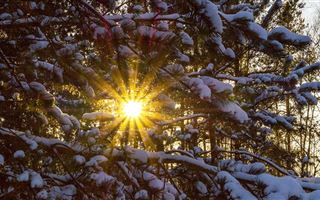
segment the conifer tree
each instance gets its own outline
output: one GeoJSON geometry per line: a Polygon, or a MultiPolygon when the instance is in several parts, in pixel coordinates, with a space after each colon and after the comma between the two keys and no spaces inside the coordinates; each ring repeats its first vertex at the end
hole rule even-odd
{"type": "Polygon", "coordinates": [[[271,106],[286,99],[297,102],[304,106],[317,104],[316,92],[320,89],[320,83],[312,80],[307,82],[302,79],[320,69],[320,62],[310,63],[301,62],[285,72],[275,70],[269,73],[263,72],[255,65],[246,66],[250,72],[242,69],[243,55],[251,51],[258,57],[265,55],[275,62],[274,67],[280,69],[286,66],[276,61],[285,55],[288,47],[302,49],[311,43],[310,37],[294,32],[283,26],[275,26],[270,29],[266,26],[283,4],[278,0],[270,3],[266,1],[256,2],[193,0],[182,1],[170,0],[125,1],[81,0],[31,0],[25,1],[5,0],[0,3],[0,118],[0,198],[9,199],[236,199],[242,200],[261,199],[317,199],[320,194],[320,185],[311,178],[300,178],[298,174],[283,167],[267,157],[261,155],[271,144],[268,139],[278,127],[292,131],[295,127],[293,113],[280,113],[271,106]]]}

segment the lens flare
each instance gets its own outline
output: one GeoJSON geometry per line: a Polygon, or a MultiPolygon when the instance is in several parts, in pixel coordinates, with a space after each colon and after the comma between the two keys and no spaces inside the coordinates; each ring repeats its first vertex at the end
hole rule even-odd
{"type": "Polygon", "coordinates": [[[130,60],[127,65],[131,67],[127,72],[124,70],[116,67],[112,68],[110,76],[108,80],[98,80],[97,82],[101,89],[107,93],[108,98],[102,106],[103,107],[114,115],[115,119],[102,124],[101,131],[107,133],[104,135],[108,136],[108,140],[115,146],[121,144],[137,146],[141,145],[147,147],[154,148],[154,141],[148,131],[153,128],[157,128],[159,122],[165,121],[171,118],[166,113],[166,102],[158,97],[177,82],[175,78],[170,78],[164,82],[157,82],[158,73],[162,64],[158,63],[152,70],[145,74],[143,69],[139,73],[139,68],[145,66],[140,64],[140,60],[130,60]]]}
{"type": "Polygon", "coordinates": [[[142,111],[142,104],[141,102],[133,101],[129,101],[124,104],[123,110],[126,116],[131,118],[135,118],[139,117],[142,111]]]}

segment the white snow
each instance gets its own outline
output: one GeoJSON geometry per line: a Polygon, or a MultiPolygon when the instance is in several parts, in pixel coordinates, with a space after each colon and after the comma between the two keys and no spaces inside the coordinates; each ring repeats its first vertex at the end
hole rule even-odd
{"type": "Polygon", "coordinates": [[[90,179],[94,181],[95,181],[95,182],[98,187],[103,185],[105,184],[109,184],[115,180],[114,177],[111,176],[102,171],[101,171],[97,173],[93,173],[90,175],[90,179]]]}
{"type": "Polygon", "coordinates": [[[63,79],[63,69],[58,66],[55,65],[44,61],[37,60],[33,60],[33,62],[35,66],[35,67],[39,67],[54,73],[59,79],[61,83],[63,79]]]}
{"type": "Polygon", "coordinates": [[[157,26],[158,29],[162,31],[168,31],[169,29],[169,24],[165,22],[160,22],[157,26]]]}
{"type": "Polygon", "coordinates": [[[268,113],[258,112],[253,115],[256,117],[257,117],[262,120],[266,123],[271,124],[273,125],[277,123],[277,120],[272,117],[268,115],[266,114],[268,113]]]}
{"type": "Polygon", "coordinates": [[[226,83],[223,83],[223,82],[211,77],[207,76],[201,76],[201,80],[211,89],[212,93],[222,93],[231,94],[233,92],[233,88],[230,84],[226,83]]]}
{"type": "Polygon", "coordinates": [[[46,48],[48,48],[46,47],[50,44],[49,43],[48,41],[44,41],[38,40],[40,41],[37,41],[30,45],[29,46],[30,51],[33,52],[46,48]]]}
{"type": "Polygon", "coordinates": [[[240,106],[233,102],[229,101],[221,101],[217,99],[215,102],[214,100],[214,102],[218,109],[224,113],[228,114],[230,117],[237,121],[241,123],[244,123],[248,121],[249,119],[248,115],[240,106]]]}
{"type": "Polygon", "coordinates": [[[75,155],[73,158],[75,162],[79,165],[83,165],[86,161],[85,157],[84,157],[80,155],[75,155]]]}
{"type": "Polygon", "coordinates": [[[46,89],[41,83],[37,82],[33,81],[35,82],[30,82],[29,85],[30,87],[38,92],[42,92],[46,90],[46,89]]]}
{"type": "Polygon", "coordinates": [[[181,62],[185,63],[189,63],[190,62],[190,58],[186,55],[180,52],[181,51],[176,51],[176,55],[178,60],[181,62]]]}
{"type": "Polygon", "coordinates": [[[216,5],[212,2],[208,0],[198,0],[194,2],[197,3],[198,7],[203,8],[203,14],[209,19],[210,23],[210,24],[215,32],[220,33],[224,32],[223,31],[223,25],[220,17],[218,13],[218,9],[216,5]]]}
{"type": "Polygon", "coordinates": [[[126,18],[124,19],[119,22],[121,26],[124,30],[135,30],[136,28],[136,23],[135,21],[131,19],[126,18]]]}
{"type": "Polygon", "coordinates": [[[30,184],[31,188],[42,188],[44,184],[42,177],[36,172],[31,172],[31,182],[30,184]]]}
{"type": "Polygon", "coordinates": [[[0,16],[0,20],[8,20],[12,19],[12,15],[8,13],[4,12],[5,13],[1,13],[0,16]]]}
{"type": "Polygon", "coordinates": [[[148,186],[153,190],[154,190],[158,191],[163,189],[164,187],[164,182],[156,178],[148,182],[148,186]]]}
{"type": "Polygon", "coordinates": [[[313,95],[309,92],[304,92],[300,94],[305,97],[309,104],[313,105],[317,105],[318,101],[318,99],[313,95]]]}
{"type": "Polygon", "coordinates": [[[223,53],[226,55],[224,56],[226,56],[233,59],[237,57],[236,56],[234,52],[231,48],[226,48],[223,53]]]}
{"type": "Polygon", "coordinates": [[[42,190],[36,194],[36,198],[39,199],[48,199],[48,192],[46,190],[42,190]]]}
{"type": "Polygon", "coordinates": [[[262,40],[267,40],[268,38],[268,34],[266,30],[258,24],[254,22],[249,22],[248,27],[248,28],[251,32],[255,34],[255,36],[262,40]]]}
{"type": "Polygon", "coordinates": [[[93,88],[88,84],[87,84],[85,88],[85,90],[88,96],[92,98],[95,97],[95,92],[93,88]]]}
{"type": "Polygon", "coordinates": [[[79,132],[79,136],[90,136],[94,137],[100,134],[100,132],[99,128],[94,127],[94,128],[89,129],[91,130],[83,131],[83,130],[79,132]]]}
{"type": "Polygon", "coordinates": [[[149,199],[149,196],[147,191],[145,190],[141,190],[139,191],[134,195],[134,199],[147,200],[149,199]]]}
{"type": "Polygon", "coordinates": [[[156,176],[153,174],[145,171],[144,173],[143,171],[143,180],[148,181],[148,182],[154,179],[156,179],[156,176]]]}
{"type": "Polygon", "coordinates": [[[303,197],[301,198],[304,200],[318,200],[320,196],[320,190],[315,190],[315,191],[307,193],[302,194],[303,197]]]}
{"type": "Polygon", "coordinates": [[[71,44],[69,43],[65,45],[57,51],[57,54],[61,56],[70,56],[76,51],[77,47],[77,45],[75,44],[71,44]]]}
{"type": "Polygon", "coordinates": [[[232,199],[243,200],[257,200],[257,198],[252,195],[252,194],[242,187],[238,180],[236,179],[227,172],[225,171],[220,171],[215,178],[216,181],[223,184],[223,189],[228,192],[232,199]]]}
{"type": "Polygon", "coordinates": [[[207,100],[211,98],[211,91],[209,87],[199,78],[191,78],[188,83],[191,88],[191,90],[198,94],[201,99],[207,99],[207,100]]]}
{"type": "Polygon", "coordinates": [[[29,1],[29,6],[31,10],[34,10],[38,8],[37,3],[33,1],[31,1],[30,3],[29,1]]]}
{"type": "Polygon", "coordinates": [[[274,39],[280,41],[280,42],[289,43],[296,45],[303,45],[308,44],[311,42],[311,38],[307,36],[294,33],[290,31],[286,28],[282,26],[275,28],[269,32],[268,39],[274,39]]]}
{"type": "Polygon", "coordinates": [[[294,118],[289,117],[281,116],[271,113],[265,111],[261,111],[254,114],[254,117],[256,117],[260,119],[264,122],[271,125],[274,125],[278,123],[286,128],[290,130],[293,129],[293,125],[292,124],[294,120],[294,118]]]}
{"type": "Polygon", "coordinates": [[[137,149],[132,148],[129,146],[128,145],[125,149],[128,154],[130,154],[130,157],[134,159],[138,160],[143,163],[147,163],[148,159],[148,155],[145,151],[137,149]]]}
{"type": "MultiPolygon", "coordinates": [[[[309,66],[305,61],[298,64],[288,76],[263,73],[254,69],[243,77],[232,77],[235,59],[239,52],[235,45],[251,48],[259,57],[261,52],[268,55],[282,55],[287,45],[303,45],[311,42],[309,37],[294,33],[283,27],[277,27],[268,33],[263,22],[271,4],[279,6],[280,0],[271,3],[267,0],[241,4],[226,0],[189,0],[188,6],[177,8],[183,1],[152,0],[148,1],[126,1],[104,0],[97,8],[93,1],[79,0],[80,7],[73,6],[65,7],[61,1],[53,12],[46,12],[46,2],[31,0],[21,10],[14,5],[4,4],[4,10],[0,15],[0,27],[12,28],[13,32],[5,31],[3,51],[17,71],[17,79],[6,64],[0,63],[3,79],[0,83],[6,90],[0,92],[0,101],[6,104],[18,100],[22,88],[33,106],[31,111],[40,112],[24,119],[41,125],[45,130],[33,134],[18,123],[0,128],[1,142],[6,143],[13,153],[5,149],[0,158],[0,170],[4,175],[4,184],[9,184],[1,193],[20,196],[25,194],[24,186],[31,187],[34,199],[70,199],[80,198],[88,191],[88,198],[107,198],[164,199],[169,200],[191,198],[215,198],[221,191],[227,194],[227,198],[240,200],[267,199],[284,199],[319,200],[320,190],[319,178],[298,178],[298,174],[285,170],[269,159],[241,148],[237,150],[228,148],[230,140],[256,136],[268,145],[273,126],[280,125],[293,130],[294,118],[265,110],[269,99],[283,101],[282,95],[289,95],[302,105],[316,104],[320,82],[306,82],[308,77],[301,79],[304,75],[320,68],[320,62],[309,66]],[[165,121],[151,120],[155,124],[141,137],[143,141],[136,141],[140,149],[127,146],[111,146],[104,135],[111,122],[101,122],[93,120],[113,120],[116,116],[101,110],[93,113],[85,104],[113,97],[107,95],[109,89],[99,85],[101,76],[121,93],[123,89],[117,87],[112,72],[123,64],[124,68],[129,68],[128,76],[133,76],[131,64],[135,64],[136,58],[145,60],[146,67],[157,64],[152,70],[143,69],[142,74],[152,73],[149,85],[168,84],[168,88],[156,94],[150,89],[152,100],[164,108],[165,121]],[[218,163],[210,163],[210,148],[203,150],[188,140],[195,139],[195,143],[204,142],[208,135],[207,122],[211,115],[219,121],[212,126],[222,140],[228,137],[225,149],[214,147],[219,152],[218,163]],[[81,125],[77,118],[64,112],[74,113],[69,107],[84,107],[81,125]],[[164,151],[157,151],[143,144],[148,138],[156,144],[164,144],[164,151]],[[52,152],[56,152],[71,159],[65,161],[70,173],[52,152]],[[265,173],[275,170],[288,176],[278,177],[265,173]],[[15,140],[22,140],[27,145],[22,147],[16,146],[15,140]],[[84,21],[79,20],[80,11],[87,11],[84,21]],[[62,32],[65,25],[77,31],[62,32]],[[46,28],[53,24],[54,34],[50,34],[46,28]],[[181,191],[187,188],[180,184],[189,184],[191,191],[181,191]],[[220,156],[225,153],[230,160],[222,160],[220,156]],[[230,121],[234,122],[232,127],[223,126],[230,121]],[[241,161],[236,161],[233,155],[240,155],[241,161]],[[182,95],[186,95],[191,101],[185,101],[182,95]],[[36,135],[47,132],[51,132],[42,137],[36,135]],[[199,50],[192,48],[196,41],[199,50]],[[207,55],[201,61],[198,55],[207,55]],[[267,10],[259,15],[259,9],[267,10]],[[56,85],[56,78],[60,79],[60,84],[56,85]],[[96,186],[97,191],[89,191],[96,186]],[[177,106],[172,99],[177,100],[177,106]],[[265,142],[263,137],[269,137],[265,142]]],[[[240,144],[253,152],[262,146],[247,141],[248,145],[240,144]]],[[[297,160],[307,164],[313,157],[301,156],[297,160]]],[[[285,66],[295,64],[289,55],[284,61],[285,66]]],[[[10,124],[5,117],[0,125],[10,124]]]]}
{"type": "Polygon", "coordinates": [[[208,191],[207,187],[206,186],[203,182],[199,181],[196,181],[195,183],[195,187],[197,190],[198,191],[203,194],[207,193],[208,191]]]}
{"type": "Polygon", "coordinates": [[[192,38],[191,38],[189,34],[183,31],[182,30],[179,34],[179,35],[181,39],[182,44],[184,44],[189,46],[193,46],[194,43],[192,38]]]}
{"type": "Polygon", "coordinates": [[[69,132],[73,129],[78,129],[80,126],[80,124],[78,120],[74,117],[69,115],[62,112],[59,107],[55,106],[52,106],[52,107],[48,109],[48,112],[54,116],[61,125],[62,130],[65,132],[69,132]]]}
{"type": "Polygon", "coordinates": [[[207,71],[212,71],[214,68],[214,64],[213,63],[209,63],[206,68],[207,71]]]}
{"type": "Polygon", "coordinates": [[[266,187],[263,192],[267,195],[265,199],[268,200],[275,200],[273,199],[285,200],[289,199],[293,197],[301,198],[301,197],[304,193],[304,192],[301,186],[296,179],[293,178],[288,176],[281,177],[277,177],[267,174],[260,174],[262,175],[258,175],[258,182],[263,184],[267,186],[266,187]]]}
{"type": "Polygon", "coordinates": [[[111,30],[113,34],[114,38],[119,40],[125,38],[125,34],[123,30],[120,26],[115,26],[111,28],[111,30]]]}
{"type": "Polygon", "coordinates": [[[168,6],[166,2],[164,2],[161,0],[153,0],[151,1],[155,4],[157,8],[164,12],[166,12],[168,10],[168,6]]]}
{"type": "Polygon", "coordinates": [[[286,128],[290,130],[294,129],[293,128],[293,125],[284,117],[280,116],[277,116],[274,118],[286,128]]]}
{"type": "Polygon", "coordinates": [[[263,163],[255,162],[256,163],[245,164],[241,164],[239,163],[235,165],[235,167],[234,171],[238,171],[247,173],[251,174],[255,174],[264,172],[266,171],[266,167],[263,163]]]}
{"type": "Polygon", "coordinates": [[[17,150],[14,154],[14,158],[24,158],[25,156],[25,154],[23,150],[17,150]]]}
{"type": "Polygon", "coordinates": [[[94,112],[90,113],[85,113],[82,115],[82,119],[91,120],[99,120],[103,121],[106,120],[110,120],[114,119],[114,115],[110,114],[111,113],[101,112],[94,112]]]}
{"type": "Polygon", "coordinates": [[[88,137],[87,142],[88,140],[88,144],[92,144],[91,145],[96,143],[96,139],[93,137],[88,137]]]}
{"type": "Polygon", "coordinates": [[[168,31],[160,31],[152,27],[146,26],[139,26],[137,30],[139,35],[144,37],[151,38],[149,39],[153,38],[160,41],[164,41],[168,42],[172,40],[176,35],[172,32],[168,31]]]}
{"type": "Polygon", "coordinates": [[[311,82],[307,83],[303,83],[299,88],[299,92],[306,92],[314,90],[320,90],[320,82],[311,82]]]}
{"type": "Polygon", "coordinates": [[[94,157],[90,158],[90,160],[86,162],[85,166],[96,166],[101,163],[108,161],[108,160],[105,156],[101,155],[95,155],[97,156],[92,156],[94,157]]]}
{"type": "Polygon", "coordinates": [[[143,11],[143,7],[141,5],[137,4],[136,4],[131,8],[135,11],[143,11]]]}
{"type": "Polygon", "coordinates": [[[302,160],[303,163],[309,163],[309,157],[306,155],[305,155],[302,160]]]}
{"type": "Polygon", "coordinates": [[[74,58],[77,60],[81,61],[85,59],[85,57],[79,52],[78,52],[74,54],[74,58]]]}
{"type": "Polygon", "coordinates": [[[93,25],[91,25],[91,27],[93,30],[93,38],[95,39],[104,38],[107,34],[106,28],[101,26],[99,26],[95,24],[93,25]]]}
{"type": "Polygon", "coordinates": [[[30,177],[29,171],[25,170],[24,172],[19,175],[18,174],[17,181],[20,182],[25,182],[29,181],[29,175],[30,177]]]}
{"type": "Polygon", "coordinates": [[[70,185],[60,186],[52,186],[54,187],[50,188],[49,195],[50,199],[57,199],[70,200],[75,199],[72,197],[76,194],[77,190],[75,186],[71,184],[70,185]]]}
{"type": "Polygon", "coordinates": [[[127,58],[134,56],[135,56],[135,54],[128,46],[124,45],[119,45],[118,49],[119,55],[120,57],[127,58]]]}
{"type": "Polygon", "coordinates": [[[234,59],[235,58],[235,54],[233,50],[230,48],[226,48],[223,43],[222,41],[222,37],[219,35],[213,35],[215,36],[211,36],[210,39],[213,44],[218,50],[219,51],[224,55],[231,59],[234,59]]]}
{"type": "Polygon", "coordinates": [[[270,98],[275,97],[281,93],[282,91],[282,89],[276,86],[271,86],[267,88],[260,94],[260,95],[256,97],[255,102],[256,103],[264,100],[270,98]]]}
{"type": "Polygon", "coordinates": [[[4,158],[2,154],[0,154],[0,166],[3,165],[4,165],[4,158]]]}
{"type": "Polygon", "coordinates": [[[247,21],[253,21],[254,19],[252,12],[246,11],[240,11],[234,14],[223,14],[224,18],[225,18],[230,22],[247,21]]]}
{"type": "Polygon", "coordinates": [[[191,138],[191,134],[187,133],[188,134],[184,133],[181,133],[176,136],[180,139],[180,140],[185,141],[189,140],[191,138]]]}

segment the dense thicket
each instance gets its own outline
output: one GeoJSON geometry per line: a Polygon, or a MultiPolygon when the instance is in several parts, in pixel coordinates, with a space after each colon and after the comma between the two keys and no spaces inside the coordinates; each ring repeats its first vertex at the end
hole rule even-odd
{"type": "MultiPolygon", "coordinates": [[[[290,98],[287,98],[283,101],[272,101],[272,111],[276,113],[285,113],[288,115],[295,115],[295,128],[291,130],[284,129],[280,127],[273,127],[273,134],[268,138],[273,143],[268,148],[256,153],[260,153],[262,155],[270,158],[279,164],[283,165],[286,169],[295,169],[296,172],[304,176],[317,175],[319,170],[317,146],[319,137],[318,136],[319,125],[318,107],[313,105],[297,106],[296,102],[290,98]]],[[[283,59],[273,59],[268,55],[249,49],[245,53],[238,56],[240,72],[242,76],[252,73],[266,73],[287,74],[297,65],[302,61],[307,64],[311,64],[317,61],[319,45],[318,38],[319,33],[318,29],[319,23],[307,24],[302,15],[303,1],[297,0],[289,0],[283,2],[282,7],[275,12],[269,22],[265,25],[268,31],[280,25],[285,27],[292,31],[300,34],[305,33],[312,37],[312,43],[304,48],[302,52],[301,49],[287,45],[284,48],[286,54],[292,56],[292,60],[290,64],[283,67],[283,59]]],[[[315,71],[303,77],[301,81],[304,82],[317,81],[319,73],[315,71]]],[[[240,48],[246,48],[241,45],[240,48]]]]}
{"type": "MultiPolygon", "coordinates": [[[[303,138],[305,132],[300,127],[311,128],[306,124],[297,126],[295,115],[287,106],[310,107],[318,104],[314,93],[320,89],[320,83],[306,78],[320,68],[320,63],[299,62],[289,53],[301,51],[311,43],[310,38],[290,30],[272,19],[287,11],[280,0],[266,1],[151,0],[147,1],[83,0],[20,1],[14,0],[2,0],[0,6],[0,198],[7,199],[234,199],[242,200],[261,199],[296,199],[313,200],[320,197],[320,184],[316,177],[305,177],[304,168],[298,169],[292,163],[302,156],[290,150],[292,139],[289,134],[299,131],[303,138]],[[126,117],[122,105],[131,100],[142,102],[143,110],[138,118],[126,117]],[[290,139],[289,148],[281,148],[281,133],[290,139]],[[282,167],[277,161],[285,163],[287,168],[282,167]]],[[[309,162],[307,156],[302,162],[309,162]]]]}

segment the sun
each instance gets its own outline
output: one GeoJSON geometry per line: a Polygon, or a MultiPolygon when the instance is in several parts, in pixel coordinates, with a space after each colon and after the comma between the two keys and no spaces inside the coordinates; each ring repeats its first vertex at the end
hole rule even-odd
{"type": "Polygon", "coordinates": [[[142,107],[142,102],[135,101],[131,100],[132,101],[129,101],[125,103],[124,102],[123,110],[126,116],[132,118],[136,118],[140,116],[142,111],[143,105],[142,107]]]}
{"type": "Polygon", "coordinates": [[[110,80],[98,80],[102,90],[106,91],[108,98],[105,105],[106,109],[115,116],[114,120],[103,123],[102,131],[108,133],[107,135],[112,144],[117,145],[122,144],[139,145],[153,147],[154,145],[154,140],[148,131],[153,128],[158,128],[159,122],[165,121],[171,117],[164,112],[162,112],[162,108],[165,108],[166,102],[162,101],[159,95],[163,93],[171,86],[176,83],[175,79],[171,79],[163,83],[155,85],[156,79],[158,75],[159,68],[155,68],[147,74],[139,73],[139,67],[142,66],[139,62],[134,62],[130,64],[130,70],[126,71],[121,71],[115,67],[111,72],[110,80]]]}

